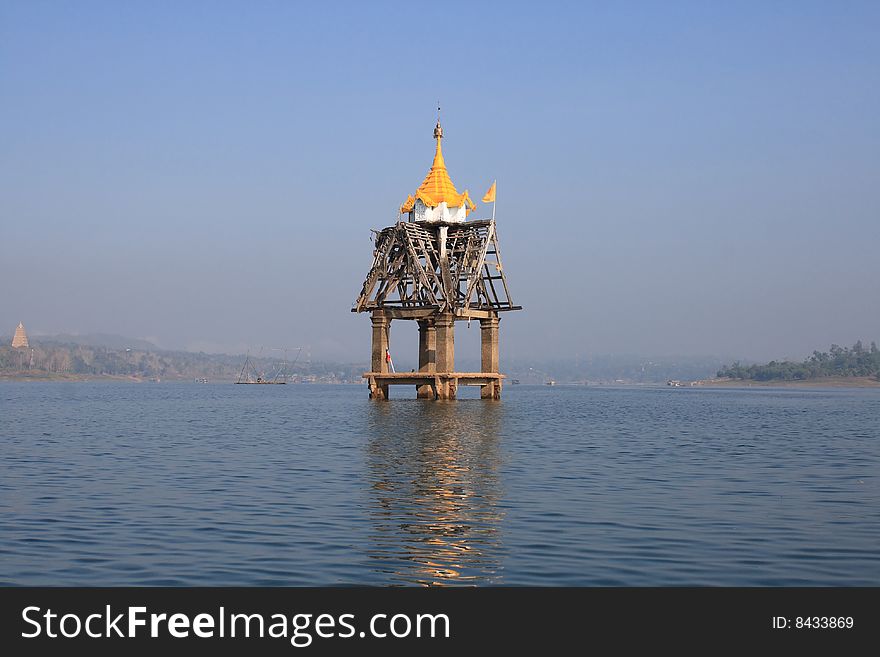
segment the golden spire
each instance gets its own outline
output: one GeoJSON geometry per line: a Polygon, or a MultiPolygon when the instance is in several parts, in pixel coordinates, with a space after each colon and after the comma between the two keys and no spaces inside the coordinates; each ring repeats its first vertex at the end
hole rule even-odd
{"type": "Polygon", "coordinates": [[[443,132],[439,117],[434,130],[434,137],[436,140],[436,148],[434,160],[432,165],[432,169],[437,168],[442,168],[445,172],[445,164],[442,153],[441,141],[443,137],[443,132]]]}
{"type": "Polygon", "coordinates": [[[440,105],[438,100],[438,106],[437,113],[438,111],[437,121],[433,133],[434,137],[437,141],[434,161],[431,168],[441,168],[445,169],[445,164],[443,159],[441,141],[443,137],[443,131],[440,120],[440,105]]]}
{"type": "Polygon", "coordinates": [[[439,176],[444,179],[443,181],[445,189],[451,188],[453,194],[457,194],[446,170],[445,163],[442,152],[442,145],[443,131],[438,114],[438,119],[433,132],[436,143],[436,147],[435,154],[431,169],[420,190],[425,187],[432,174],[436,171],[439,176]]]}

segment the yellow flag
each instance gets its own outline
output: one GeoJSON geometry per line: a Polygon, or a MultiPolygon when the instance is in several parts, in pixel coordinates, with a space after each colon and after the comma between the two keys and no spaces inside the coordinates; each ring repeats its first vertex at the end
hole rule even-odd
{"type": "Polygon", "coordinates": [[[487,203],[491,202],[495,202],[496,198],[496,180],[491,186],[482,199],[482,202],[487,203]]]}

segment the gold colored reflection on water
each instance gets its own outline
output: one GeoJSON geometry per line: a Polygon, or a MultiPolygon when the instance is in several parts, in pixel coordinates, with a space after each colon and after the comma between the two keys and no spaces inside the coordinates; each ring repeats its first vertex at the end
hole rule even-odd
{"type": "Polygon", "coordinates": [[[371,486],[370,518],[372,526],[369,556],[374,568],[394,582],[402,584],[439,585],[501,583],[502,550],[499,467],[500,458],[499,441],[501,414],[500,404],[480,402],[428,403],[409,401],[392,402],[371,405],[369,422],[368,469],[371,486]]]}

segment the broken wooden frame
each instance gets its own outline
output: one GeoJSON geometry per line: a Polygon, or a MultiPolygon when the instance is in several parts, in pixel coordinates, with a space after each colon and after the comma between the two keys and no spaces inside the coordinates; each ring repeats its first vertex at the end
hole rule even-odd
{"type": "Polygon", "coordinates": [[[419,398],[454,399],[458,385],[480,385],[482,398],[499,399],[503,376],[498,371],[498,340],[499,312],[522,309],[513,304],[502,264],[494,219],[463,222],[399,222],[376,233],[373,263],[351,312],[371,312],[373,320],[372,369],[363,375],[368,381],[372,398],[388,399],[388,384],[416,385],[419,398]],[[393,319],[418,320],[420,335],[419,372],[401,376],[388,372],[387,360],[389,327],[393,319]],[[477,319],[481,322],[481,373],[456,372],[454,366],[454,321],[477,319]]]}
{"type": "Polygon", "coordinates": [[[359,312],[388,307],[433,309],[439,312],[466,310],[505,311],[521,309],[513,305],[501,260],[496,228],[493,219],[458,223],[427,223],[399,222],[378,232],[376,236],[373,262],[353,310],[359,312]]]}

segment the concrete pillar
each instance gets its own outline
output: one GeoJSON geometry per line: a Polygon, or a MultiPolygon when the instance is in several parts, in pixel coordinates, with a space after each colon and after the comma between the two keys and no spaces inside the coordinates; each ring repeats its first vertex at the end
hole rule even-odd
{"type": "MultiPolygon", "coordinates": [[[[487,373],[498,373],[500,368],[499,357],[499,317],[493,317],[480,320],[481,330],[481,371],[487,373]]],[[[490,399],[500,399],[501,383],[500,379],[481,388],[481,398],[490,399]]]]}
{"type": "MultiPolygon", "coordinates": [[[[372,348],[371,371],[378,373],[388,373],[388,365],[386,361],[386,353],[389,348],[389,343],[388,339],[390,324],[391,321],[382,310],[374,310],[372,313],[372,348]]],[[[388,399],[388,384],[378,384],[371,392],[371,397],[375,399],[388,399]]]]}
{"type": "Polygon", "coordinates": [[[494,373],[499,371],[499,327],[500,319],[495,317],[480,320],[481,336],[481,371],[494,373]]]}
{"type": "Polygon", "coordinates": [[[454,316],[450,313],[437,314],[435,321],[436,333],[436,344],[435,348],[436,358],[436,372],[451,372],[455,371],[454,358],[454,316]]]}
{"type": "MultiPolygon", "coordinates": [[[[419,372],[424,373],[432,373],[436,371],[436,329],[432,320],[418,320],[419,332],[419,372]]],[[[422,399],[434,399],[434,392],[432,384],[425,384],[417,386],[417,398],[422,399]]]]}
{"type": "MultiPolygon", "coordinates": [[[[454,316],[450,313],[441,313],[435,318],[436,336],[436,373],[447,373],[455,371],[454,356],[454,316]]],[[[438,399],[455,399],[455,386],[450,384],[448,380],[444,380],[438,391],[438,399]]]]}

